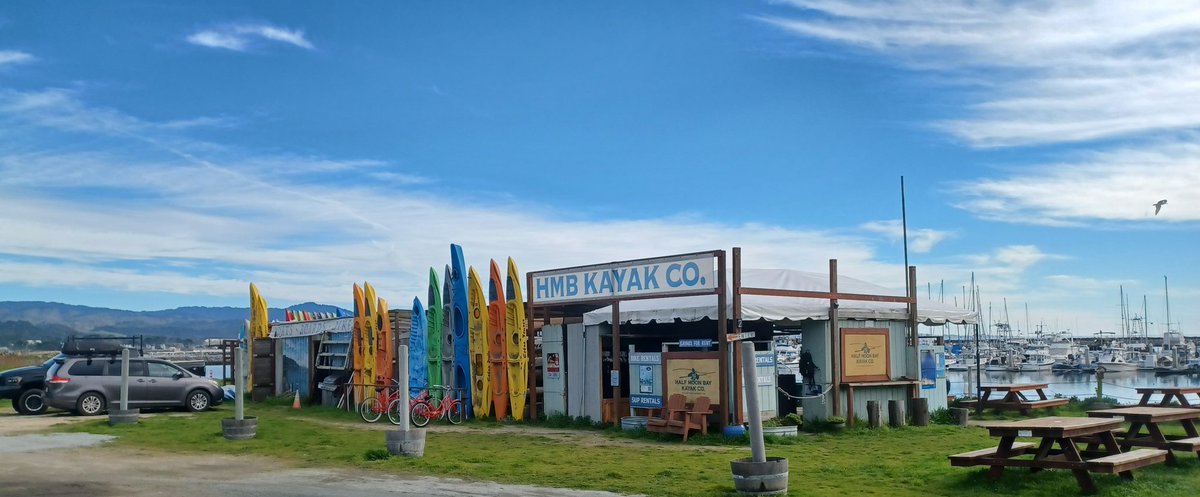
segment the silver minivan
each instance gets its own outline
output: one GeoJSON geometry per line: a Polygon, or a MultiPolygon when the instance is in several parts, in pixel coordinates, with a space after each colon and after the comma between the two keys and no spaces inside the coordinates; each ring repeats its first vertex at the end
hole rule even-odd
{"type": "MultiPolygon", "coordinates": [[[[55,361],[46,374],[46,403],[50,406],[84,415],[96,415],[104,412],[109,408],[118,408],[120,403],[121,359],[109,357],[79,357],[69,356],[55,361]]],[[[129,359],[129,408],[181,407],[193,411],[202,411],[223,401],[223,391],[215,381],[192,374],[169,361],[139,357],[129,359]]]]}

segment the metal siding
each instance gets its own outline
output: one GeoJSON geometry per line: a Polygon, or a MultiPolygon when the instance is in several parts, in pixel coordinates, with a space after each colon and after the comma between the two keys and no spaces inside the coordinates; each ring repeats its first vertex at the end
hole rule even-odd
{"type": "Polygon", "coordinates": [[[302,398],[307,398],[309,394],[309,375],[310,341],[309,337],[282,338],[283,360],[283,380],[287,390],[299,391],[302,398]]]}
{"type": "MultiPolygon", "coordinates": [[[[833,380],[831,376],[831,351],[829,346],[828,321],[813,321],[803,323],[801,330],[802,344],[802,351],[808,350],[819,369],[817,373],[817,382],[825,390],[833,380]]],[[[803,411],[803,415],[806,420],[823,419],[831,415],[831,397],[823,398],[805,398],[800,400],[803,411]]],[[[802,378],[798,377],[797,383],[802,384],[802,378]]],[[[805,392],[802,385],[801,393],[805,392]]]]}

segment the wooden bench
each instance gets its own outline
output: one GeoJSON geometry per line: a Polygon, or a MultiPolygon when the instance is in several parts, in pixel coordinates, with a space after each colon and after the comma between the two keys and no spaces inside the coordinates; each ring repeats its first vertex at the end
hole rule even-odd
{"type": "MultiPolygon", "coordinates": [[[[961,467],[967,467],[988,464],[980,461],[980,459],[997,456],[999,447],[994,447],[948,456],[952,466],[961,467]]],[[[1013,444],[1011,451],[1014,455],[1019,455],[1024,454],[1035,447],[1035,443],[1017,442],[1013,444]]]]}
{"type": "Polygon", "coordinates": [[[1121,474],[1122,478],[1133,479],[1131,470],[1151,465],[1165,462],[1168,451],[1156,449],[1136,449],[1131,451],[1088,460],[1087,465],[1089,471],[1110,474],[1121,474]]]}
{"type": "MultiPolygon", "coordinates": [[[[1033,409],[1053,408],[1063,406],[1069,404],[1069,399],[1046,399],[1042,400],[1017,401],[997,400],[987,401],[983,404],[985,408],[1006,409],[1012,409],[1020,411],[1023,414],[1027,414],[1033,409]]],[[[960,403],[961,406],[968,407],[975,407],[980,402],[977,400],[967,400],[960,403]]]]}
{"type": "Polygon", "coordinates": [[[1192,437],[1188,438],[1171,440],[1169,443],[1172,449],[1175,449],[1190,452],[1196,452],[1200,451],[1200,437],[1192,437]]]}

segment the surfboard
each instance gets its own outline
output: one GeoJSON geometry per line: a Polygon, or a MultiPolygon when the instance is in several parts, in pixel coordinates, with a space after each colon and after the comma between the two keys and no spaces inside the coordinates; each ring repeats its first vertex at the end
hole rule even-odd
{"type": "Polygon", "coordinates": [[[451,244],[451,273],[450,277],[451,299],[451,330],[453,334],[453,345],[455,350],[453,362],[453,385],[462,402],[464,419],[473,417],[472,384],[470,362],[470,342],[468,334],[469,321],[468,316],[468,292],[467,271],[462,250],[459,245],[451,244]]]}
{"type": "Polygon", "coordinates": [[[490,366],[491,399],[494,407],[493,412],[497,421],[502,421],[508,414],[509,401],[507,383],[507,370],[505,300],[504,286],[496,260],[490,260],[490,269],[487,338],[488,336],[488,355],[490,366]]]}
{"type": "MultiPolygon", "coordinates": [[[[362,383],[369,385],[375,385],[377,380],[375,372],[377,336],[378,314],[376,308],[376,298],[374,288],[368,283],[364,282],[364,307],[366,311],[364,339],[364,359],[362,383]]],[[[375,389],[367,388],[366,395],[370,396],[375,394],[375,389]]]]}
{"type": "Polygon", "coordinates": [[[443,288],[443,307],[441,336],[442,340],[441,349],[442,353],[441,376],[443,385],[454,387],[454,354],[453,311],[452,305],[453,297],[453,290],[450,283],[451,277],[450,265],[446,264],[444,269],[443,288]]]}
{"type": "Polygon", "coordinates": [[[479,276],[474,268],[470,266],[468,274],[468,325],[472,386],[472,403],[474,416],[484,418],[489,417],[491,410],[490,371],[490,365],[488,353],[488,337],[486,332],[488,318],[486,314],[487,304],[486,298],[483,292],[479,276]]]}
{"type": "Polygon", "coordinates": [[[442,390],[433,387],[442,387],[442,339],[443,307],[441,294],[442,288],[436,271],[431,267],[430,272],[428,294],[428,323],[426,341],[427,346],[428,382],[426,386],[429,390],[429,395],[433,398],[440,399],[442,390]]]}
{"type": "Polygon", "coordinates": [[[253,378],[253,345],[254,339],[260,339],[269,337],[269,326],[266,301],[259,291],[254,283],[250,283],[251,314],[249,322],[249,328],[245,339],[247,376],[246,387],[247,391],[252,391],[254,383],[253,378]]]}
{"type": "Polygon", "coordinates": [[[427,358],[426,338],[427,332],[427,318],[424,306],[418,298],[414,298],[412,309],[409,334],[409,386],[410,398],[416,398],[420,392],[428,387],[429,381],[429,372],[427,358]]]}
{"type": "Polygon", "coordinates": [[[393,374],[393,357],[394,353],[392,339],[391,326],[386,299],[378,298],[377,303],[378,322],[377,326],[376,363],[375,368],[377,383],[389,388],[392,386],[393,374]]]}
{"type": "Polygon", "coordinates": [[[510,256],[507,262],[508,266],[505,321],[508,338],[507,345],[509,392],[510,402],[513,419],[519,421],[523,420],[528,386],[528,375],[527,326],[520,282],[520,274],[514,261],[510,256]]]}
{"type": "MultiPolygon", "coordinates": [[[[363,376],[364,371],[365,351],[365,324],[366,314],[363,291],[356,282],[353,286],[353,293],[355,317],[352,330],[353,368],[352,383],[360,385],[366,382],[363,376]]],[[[363,398],[363,390],[361,386],[355,386],[353,389],[354,395],[353,403],[361,402],[363,398]]]]}

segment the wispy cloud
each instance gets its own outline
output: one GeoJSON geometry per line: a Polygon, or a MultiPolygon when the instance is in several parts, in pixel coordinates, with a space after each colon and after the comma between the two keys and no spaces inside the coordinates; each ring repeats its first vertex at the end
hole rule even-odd
{"type": "Polygon", "coordinates": [[[238,51],[246,51],[259,46],[263,42],[276,42],[310,50],[316,49],[314,45],[307,39],[303,30],[291,29],[264,24],[232,24],[224,26],[202,30],[189,34],[186,38],[188,42],[200,46],[238,51]]]}
{"type": "Polygon", "coordinates": [[[974,86],[974,104],[964,116],[949,119],[936,125],[980,147],[1081,141],[1178,129],[1194,129],[1200,125],[1200,66],[1200,1],[1149,2],[1102,1],[1022,3],[997,0],[963,1],[852,2],[840,0],[792,0],[784,2],[798,8],[793,15],[761,16],[756,19],[808,39],[822,40],[888,56],[901,64],[958,78],[966,74],[983,83],[974,86]]]}
{"type": "Polygon", "coordinates": [[[1166,142],[1085,154],[1076,161],[1020,169],[1005,178],[979,180],[956,185],[955,190],[962,198],[955,206],[990,220],[1051,226],[1079,226],[1097,221],[1174,223],[1188,221],[1200,221],[1200,204],[1188,201],[1200,188],[1200,145],[1190,142],[1166,142]],[[1152,204],[1164,198],[1170,201],[1156,216],[1152,204]]]}
{"type": "Polygon", "coordinates": [[[30,62],[34,60],[34,57],[30,54],[26,52],[15,50],[0,50],[0,67],[8,65],[30,62]]]}
{"type": "MultiPolygon", "coordinates": [[[[940,242],[953,236],[953,232],[923,228],[913,228],[908,230],[908,239],[909,249],[915,253],[928,253],[940,242]]],[[[890,241],[901,241],[904,237],[904,228],[900,220],[887,220],[885,221],[875,221],[862,224],[860,228],[866,231],[885,235],[890,241]]]]}

